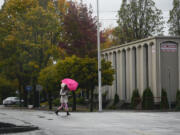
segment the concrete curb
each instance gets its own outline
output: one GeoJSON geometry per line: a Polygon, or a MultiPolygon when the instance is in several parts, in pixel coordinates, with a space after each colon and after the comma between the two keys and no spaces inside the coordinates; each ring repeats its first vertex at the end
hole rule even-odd
{"type": "Polygon", "coordinates": [[[39,128],[35,126],[17,126],[13,124],[8,123],[4,123],[0,122],[0,126],[1,124],[0,129],[0,134],[9,133],[13,133],[24,132],[36,130],[39,130],[39,128]]]}

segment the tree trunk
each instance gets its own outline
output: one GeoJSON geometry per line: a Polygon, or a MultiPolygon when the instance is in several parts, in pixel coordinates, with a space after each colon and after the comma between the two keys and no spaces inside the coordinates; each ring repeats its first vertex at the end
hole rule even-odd
{"type": "Polygon", "coordinates": [[[34,107],[38,107],[38,95],[36,89],[36,78],[33,78],[33,85],[32,83],[33,87],[33,105],[34,107]]]}
{"type": "Polygon", "coordinates": [[[34,87],[34,84],[33,86],[33,106],[36,107],[37,107],[36,104],[36,91],[34,87]]]}
{"type": "Polygon", "coordinates": [[[86,91],[87,98],[89,101],[89,90],[87,88],[86,91]]]}
{"type": "Polygon", "coordinates": [[[76,111],[76,95],[74,91],[72,92],[73,94],[73,105],[72,110],[75,111],[76,111]]]}
{"type": "Polygon", "coordinates": [[[22,102],[21,104],[22,96],[22,91],[21,86],[21,82],[22,81],[18,80],[19,82],[18,89],[19,87],[18,93],[19,91],[19,96],[20,102],[19,106],[22,107],[22,102]]]}
{"type": "Polygon", "coordinates": [[[50,92],[48,92],[48,98],[49,110],[52,110],[52,93],[50,92]]]}
{"type": "Polygon", "coordinates": [[[23,95],[24,99],[24,107],[27,107],[28,103],[29,103],[28,98],[28,94],[27,90],[26,90],[24,85],[23,84],[22,90],[24,91],[23,95]]]}
{"type": "Polygon", "coordinates": [[[36,107],[37,107],[37,95],[36,86],[34,82],[33,85],[33,106],[36,107]]]}
{"type": "Polygon", "coordinates": [[[93,95],[94,89],[91,89],[91,94],[90,107],[90,112],[93,112],[93,101],[94,93],[93,95]]]}

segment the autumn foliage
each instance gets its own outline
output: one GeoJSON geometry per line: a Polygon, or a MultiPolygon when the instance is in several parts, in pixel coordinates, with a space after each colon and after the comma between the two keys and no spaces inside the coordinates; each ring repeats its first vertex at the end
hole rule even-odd
{"type": "MultiPolygon", "coordinates": [[[[68,55],[75,55],[81,57],[89,56],[90,57],[95,57],[97,53],[97,28],[96,21],[95,17],[92,17],[92,10],[90,9],[88,10],[87,6],[81,2],[82,3],[78,4],[74,2],[70,1],[68,5],[69,6],[67,12],[64,16],[62,40],[59,42],[59,46],[65,50],[68,55]]],[[[102,35],[101,37],[101,41],[103,41],[102,35]]]]}

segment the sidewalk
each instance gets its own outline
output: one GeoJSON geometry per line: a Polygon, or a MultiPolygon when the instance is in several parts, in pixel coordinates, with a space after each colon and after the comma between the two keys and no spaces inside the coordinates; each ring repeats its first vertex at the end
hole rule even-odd
{"type": "MultiPolygon", "coordinates": [[[[89,112],[71,112],[71,116],[65,117],[66,113],[62,111],[57,117],[53,111],[45,111],[31,110],[25,109],[27,110],[8,109],[0,109],[0,122],[2,121],[6,122],[6,121],[20,125],[32,125],[37,126],[41,129],[34,132],[30,135],[59,135],[59,134],[66,135],[179,135],[180,131],[179,124],[180,126],[180,112],[142,112],[124,111],[120,111],[100,112],[102,113],[96,112],[91,113],[89,112]]],[[[25,132],[29,135],[31,132],[25,132]]]]}

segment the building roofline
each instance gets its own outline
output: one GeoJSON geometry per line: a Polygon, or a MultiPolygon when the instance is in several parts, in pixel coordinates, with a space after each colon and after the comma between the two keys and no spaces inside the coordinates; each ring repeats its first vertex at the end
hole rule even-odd
{"type": "Polygon", "coordinates": [[[109,48],[104,49],[101,51],[102,53],[108,51],[115,49],[120,48],[127,46],[132,45],[143,42],[151,40],[162,39],[170,38],[173,39],[180,39],[180,36],[156,36],[152,37],[149,37],[147,38],[134,41],[120,45],[113,46],[109,48]]]}

